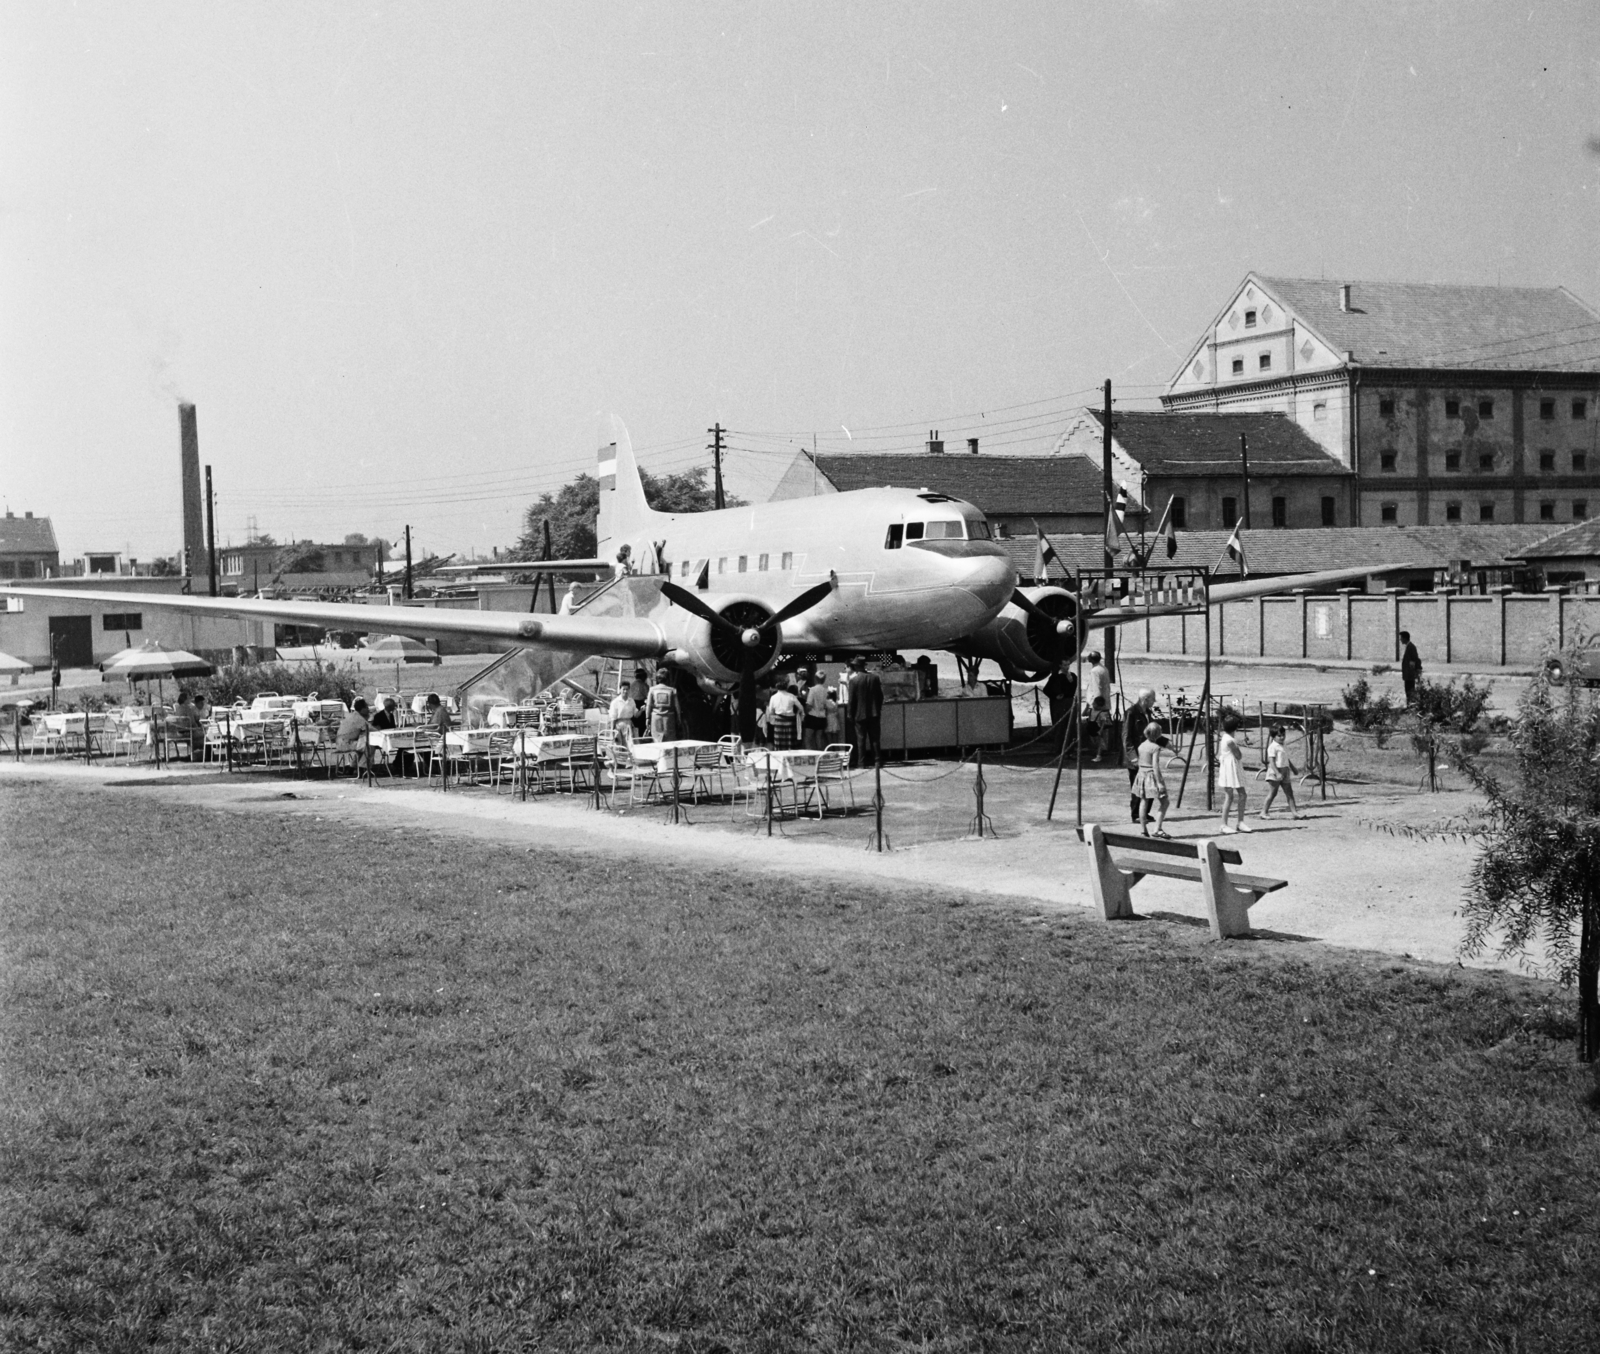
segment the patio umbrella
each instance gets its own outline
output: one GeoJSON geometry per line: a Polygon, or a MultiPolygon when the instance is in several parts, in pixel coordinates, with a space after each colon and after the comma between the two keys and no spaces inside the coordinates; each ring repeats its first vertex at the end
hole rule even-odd
{"type": "Polygon", "coordinates": [[[115,657],[100,665],[102,672],[131,681],[151,678],[209,676],[214,670],[210,663],[187,651],[170,649],[153,639],[137,647],[126,649],[115,657]]]}
{"type": "Polygon", "coordinates": [[[0,674],[11,674],[11,685],[15,686],[19,675],[32,673],[35,666],[0,651],[0,674]]]}
{"type": "Polygon", "coordinates": [[[439,656],[416,639],[399,635],[385,635],[372,640],[365,646],[363,653],[366,659],[373,662],[439,664],[441,660],[439,656]]]}

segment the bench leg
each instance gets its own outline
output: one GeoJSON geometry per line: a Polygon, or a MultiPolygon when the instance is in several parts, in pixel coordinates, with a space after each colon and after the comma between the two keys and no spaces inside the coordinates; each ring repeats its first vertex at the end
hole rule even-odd
{"type": "Polygon", "coordinates": [[[1215,842],[1208,840],[1202,843],[1202,880],[1210,922],[1211,933],[1214,940],[1247,936],[1250,932],[1249,908],[1258,899],[1254,893],[1237,888],[1229,878],[1215,842]]]}
{"type": "Polygon", "coordinates": [[[1106,920],[1133,918],[1134,914],[1130,889],[1137,877],[1120,870],[1113,862],[1101,828],[1096,824],[1084,824],[1084,838],[1091,857],[1091,883],[1095,901],[1106,920]]]}

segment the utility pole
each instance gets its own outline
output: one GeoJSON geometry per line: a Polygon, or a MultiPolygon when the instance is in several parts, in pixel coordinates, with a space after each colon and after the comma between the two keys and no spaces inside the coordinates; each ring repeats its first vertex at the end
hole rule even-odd
{"type": "Polygon", "coordinates": [[[723,432],[719,423],[708,431],[713,435],[714,440],[711,447],[714,459],[714,507],[719,510],[725,508],[726,504],[722,472],[723,432]]]}
{"type": "Polygon", "coordinates": [[[410,524],[407,524],[404,529],[405,541],[405,566],[403,595],[408,601],[413,598],[412,549],[410,524]]]}
{"type": "Polygon", "coordinates": [[[215,598],[218,594],[218,577],[215,541],[214,512],[214,497],[212,485],[212,467],[208,464],[205,468],[205,484],[207,515],[207,534],[209,595],[215,598]]]}
{"type": "Polygon", "coordinates": [[[1243,487],[1242,516],[1244,529],[1249,530],[1251,525],[1249,468],[1247,436],[1241,432],[1240,439],[1241,467],[1242,471],[1243,487]]]}
{"type": "MultiPolygon", "coordinates": [[[[1112,460],[1113,423],[1112,412],[1112,381],[1108,379],[1104,382],[1103,429],[1102,447],[1103,459],[1103,490],[1107,525],[1104,546],[1104,564],[1108,591],[1111,583],[1111,572],[1115,566],[1115,557],[1111,548],[1111,532],[1113,528],[1115,507],[1112,460]]],[[[1116,681],[1115,627],[1107,627],[1103,635],[1105,664],[1112,681],[1116,681]]]]}

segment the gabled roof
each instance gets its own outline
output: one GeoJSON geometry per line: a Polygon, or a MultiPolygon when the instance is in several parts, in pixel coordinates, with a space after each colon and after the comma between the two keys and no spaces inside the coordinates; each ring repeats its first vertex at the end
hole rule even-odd
{"type": "MultiPolygon", "coordinates": [[[[1347,476],[1352,473],[1285,414],[1270,412],[1230,413],[1117,412],[1112,416],[1115,442],[1152,476],[1212,476],[1237,473],[1240,466],[1240,435],[1247,437],[1250,470],[1267,475],[1347,476]]],[[[1088,410],[1097,423],[1103,422],[1100,410],[1088,410]]]]}
{"type": "MultiPolygon", "coordinates": [[[[1535,524],[1493,526],[1316,528],[1312,529],[1254,529],[1240,533],[1251,575],[1277,575],[1370,565],[1376,574],[1410,565],[1418,572],[1460,568],[1464,560],[1474,568],[1496,568],[1522,557],[1522,546],[1537,538],[1542,529],[1535,524]]],[[[1231,533],[1223,531],[1179,532],[1176,537],[1179,553],[1169,562],[1159,541],[1150,560],[1153,568],[1217,567],[1231,533]]],[[[1101,535],[1053,534],[1048,537],[1064,564],[1073,569],[1102,567],[1104,544],[1101,535]]],[[[1018,537],[1005,542],[1021,574],[1033,575],[1037,547],[1032,537],[1018,537]]],[[[1233,574],[1235,566],[1230,562],[1219,571],[1225,579],[1233,574]]]]}
{"type": "Polygon", "coordinates": [[[1351,281],[1349,311],[1340,309],[1340,281],[1250,275],[1338,352],[1350,351],[1357,362],[1376,366],[1531,370],[1600,371],[1600,314],[1565,289],[1351,281]]]}
{"type": "Polygon", "coordinates": [[[0,518],[0,555],[25,555],[58,554],[58,546],[49,517],[15,516],[8,514],[0,518]]]}
{"type": "Polygon", "coordinates": [[[1523,547],[1517,558],[1533,560],[1600,556],[1600,519],[1591,519],[1545,536],[1523,547]]]}
{"type": "Polygon", "coordinates": [[[1031,515],[1100,514],[1104,507],[1101,467],[1076,454],[1047,457],[1004,457],[955,453],[941,455],[848,453],[818,455],[816,464],[838,491],[885,487],[928,489],[971,503],[986,514],[1031,515]]]}

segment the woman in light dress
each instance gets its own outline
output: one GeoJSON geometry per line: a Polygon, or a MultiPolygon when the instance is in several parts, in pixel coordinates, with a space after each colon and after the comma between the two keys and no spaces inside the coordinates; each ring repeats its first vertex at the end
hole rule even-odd
{"type": "Polygon", "coordinates": [[[1293,783],[1295,768],[1287,753],[1283,725],[1273,725],[1270,729],[1269,741],[1266,754],[1267,763],[1266,778],[1268,789],[1261,815],[1264,819],[1270,817],[1270,810],[1278,791],[1282,791],[1292,818],[1299,819],[1305,816],[1298,810],[1293,783]]]}
{"type": "Polygon", "coordinates": [[[1150,723],[1144,729],[1144,738],[1137,750],[1138,761],[1133,793],[1140,801],[1140,824],[1142,833],[1150,837],[1149,816],[1152,803],[1156,805],[1155,837],[1168,840],[1170,836],[1164,829],[1164,821],[1168,808],[1169,798],[1159,757],[1167,741],[1158,724],[1150,723]]]}
{"type": "Polygon", "coordinates": [[[1241,723],[1239,717],[1230,711],[1222,717],[1222,732],[1217,749],[1217,787],[1223,791],[1225,797],[1222,812],[1221,833],[1249,832],[1253,830],[1244,821],[1246,797],[1242,774],[1242,752],[1235,737],[1241,723]],[[1234,815],[1234,823],[1229,824],[1230,815],[1234,815]]]}

